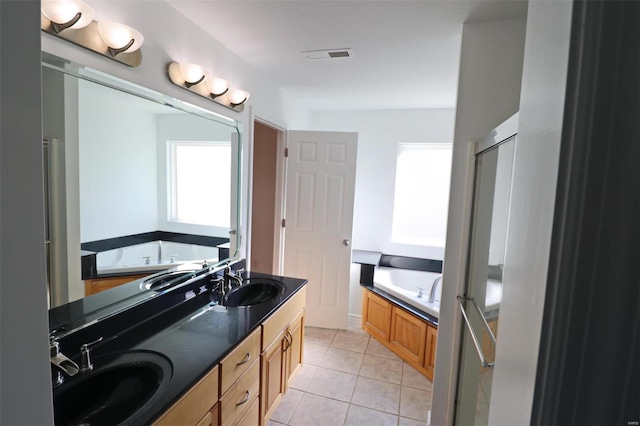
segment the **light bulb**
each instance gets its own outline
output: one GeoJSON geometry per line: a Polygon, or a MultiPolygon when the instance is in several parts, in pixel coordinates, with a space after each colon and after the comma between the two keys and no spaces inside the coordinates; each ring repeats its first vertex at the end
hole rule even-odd
{"type": "Polygon", "coordinates": [[[41,11],[51,22],[60,25],[60,31],[67,28],[77,29],[85,27],[90,24],[93,20],[95,13],[94,9],[85,3],[79,0],[42,0],[41,7],[41,11]],[[63,25],[69,23],[74,19],[79,12],[81,16],[78,21],[68,26],[63,25]]]}
{"type": "Polygon", "coordinates": [[[179,63],[180,72],[185,81],[188,86],[197,84],[204,80],[204,70],[201,66],[193,64],[185,63],[179,63]]]}
{"type": "Polygon", "coordinates": [[[134,29],[123,24],[112,22],[101,21],[97,23],[101,37],[111,50],[112,55],[127,52],[132,52],[140,48],[144,40],[144,38],[141,33],[134,29]]]}
{"type": "Polygon", "coordinates": [[[240,105],[247,101],[249,97],[249,93],[245,91],[237,89],[232,91],[229,95],[229,100],[232,105],[237,106],[235,105],[240,105]]]}
{"type": "Polygon", "coordinates": [[[219,96],[225,94],[228,90],[228,83],[225,79],[215,78],[208,79],[208,87],[210,92],[214,97],[219,96]]]}

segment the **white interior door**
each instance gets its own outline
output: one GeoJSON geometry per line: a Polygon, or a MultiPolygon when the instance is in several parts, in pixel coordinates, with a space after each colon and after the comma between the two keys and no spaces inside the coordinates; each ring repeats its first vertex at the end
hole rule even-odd
{"type": "Polygon", "coordinates": [[[357,145],[357,133],[329,132],[289,131],[287,135],[288,156],[287,161],[284,262],[284,275],[308,279],[306,311],[306,324],[317,327],[347,329],[349,299],[349,275],[351,259],[351,249],[357,145]]]}

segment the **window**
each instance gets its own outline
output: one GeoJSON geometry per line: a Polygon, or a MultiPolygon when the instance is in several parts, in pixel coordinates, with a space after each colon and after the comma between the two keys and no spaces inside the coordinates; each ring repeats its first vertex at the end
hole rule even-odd
{"type": "Polygon", "coordinates": [[[393,220],[391,242],[403,244],[438,247],[445,247],[452,155],[452,144],[444,144],[400,143],[398,151],[395,188],[393,220]]]}
{"type": "Polygon", "coordinates": [[[170,199],[169,220],[187,223],[230,228],[230,210],[231,146],[230,141],[214,142],[199,142],[169,141],[169,167],[170,199]]]}

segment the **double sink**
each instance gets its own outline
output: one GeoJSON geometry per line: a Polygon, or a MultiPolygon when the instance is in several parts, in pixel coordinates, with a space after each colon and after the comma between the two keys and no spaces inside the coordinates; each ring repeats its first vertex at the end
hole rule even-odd
{"type": "MultiPolygon", "coordinates": [[[[99,425],[138,424],[147,422],[150,409],[156,410],[175,373],[175,369],[170,358],[158,351],[143,349],[132,349],[128,350],[111,352],[92,357],[95,369],[86,373],[81,373],[73,377],[67,377],[65,383],[54,388],[54,413],[56,425],[99,425]]],[[[142,282],[139,286],[149,289],[161,291],[176,289],[178,294],[181,287],[199,288],[202,293],[207,292],[212,303],[224,305],[229,309],[252,308],[259,312],[268,312],[268,303],[283,295],[287,287],[284,282],[273,278],[251,276],[245,279],[242,285],[235,287],[225,295],[223,301],[214,301],[216,289],[203,286],[184,284],[195,278],[194,271],[173,271],[159,274],[142,282]],[[267,308],[260,307],[265,304],[267,308]]]]}

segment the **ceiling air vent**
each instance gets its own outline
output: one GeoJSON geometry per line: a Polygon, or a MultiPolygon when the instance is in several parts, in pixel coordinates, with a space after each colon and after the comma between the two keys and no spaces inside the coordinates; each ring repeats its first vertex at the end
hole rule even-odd
{"type": "Polygon", "coordinates": [[[337,59],[341,59],[352,58],[354,55],[352,49],[348,48],[342,49],[319,50],[311,51],[306,51],[300,52],[309,60],[320,60],[337,59]]]}

